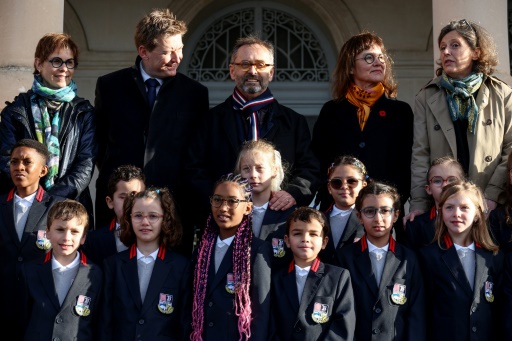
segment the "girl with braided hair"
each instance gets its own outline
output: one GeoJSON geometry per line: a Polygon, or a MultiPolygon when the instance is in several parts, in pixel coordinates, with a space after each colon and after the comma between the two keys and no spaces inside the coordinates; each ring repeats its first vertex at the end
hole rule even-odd
{"type": "Polygon", "coordinates": [[[224,176],[215,184],[213,194],[210,198],[212,212],[208,218],[203,236],[195,257],[196,261],[194,275],[191,340],[266,340],[269,318],[270,296],[270,279],[271,249],[270,244],[253,237],[251,222],[252,203],[250,196],[251,187],[248,182],[239,175],[228,174],[224,176]]]}

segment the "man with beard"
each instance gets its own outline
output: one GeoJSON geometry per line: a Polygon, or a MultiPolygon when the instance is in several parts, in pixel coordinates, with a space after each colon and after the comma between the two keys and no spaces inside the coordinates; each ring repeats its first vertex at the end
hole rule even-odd
{"type": "MultiPolygon", "coordinates": [[[[201,211],[195,216],[200,219],[197,223],[201,229],[204,225],[204,219],[210,209],[208,198],[214,183],[221,175],[232,172],[235,166],[239,150],[244,141],[263,139],[273,144],[280,153],[283,161],[288,167],[287,180],[283,189],[273,194],[267,208],[275,211],[286,210],[294,205],[307,206],[312,201],[319,176],[319,168],[318,163],[310,148],[310,133],[305,117],[282,105],[275,100],[268,86],[274,75],[274,48],[272,44],[255,36],[248,36],[237,40],[232,52],[229,66],[231,79],[235,81],[234,91],[224,102],[211,109],[201,124],[189,150],[189,161],[186,168],[186,173],[191,187],[197,195],[201,211]]],[[[258,177],[254,176],[248,181],[257,186],[258,177]]]]}
{"type": "Polygon", "coordinates": [[[195,198],[188,198],[189,191],[184,187],[182,179],[187,145],[198,120],[209,110],[208,91],[206,87],[178,72],[177,69],[183,57],[183,47],[182,37],[187,31],[186,24],[178,19],[167,9],[153,11],[142,18],[136,26],[135,43],[138,55],[133,66],[99,77],[97,82],[95,104],[99,150],[97,161],[99,173],[96,185],[96,206],[97,228],[109,224],[114,217],[113,211],[108,208],[105,202],[108,180],[114,169],[122,165],[129,164],[143,169],[148,186],[166,187],[173,193],[184,227],[184,238],[178,250],[186,255],[192,254],[193,225],[187,226],[187,215],[184,210],[195,198]]]}

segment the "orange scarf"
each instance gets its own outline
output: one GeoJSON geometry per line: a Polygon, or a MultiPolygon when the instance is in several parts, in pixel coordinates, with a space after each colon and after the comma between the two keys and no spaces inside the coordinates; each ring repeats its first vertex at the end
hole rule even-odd
{"type": "Polygon", "coordinates": [[[353,84],[350,86],[347,92],[346,97],[349,102],[358,108],[357,112],[360,128],[362,132],[364,128],[369,116],[371,108],[378,99],[384,94],[385,90],[382,84],[378,83],[376,86],[370,89],[366,90],[361,89],[357,85],[353,84]]]}

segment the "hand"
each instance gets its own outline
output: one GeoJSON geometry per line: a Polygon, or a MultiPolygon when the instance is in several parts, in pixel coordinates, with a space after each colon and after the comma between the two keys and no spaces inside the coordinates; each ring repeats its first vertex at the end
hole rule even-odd
{"type": "Polygon", "coordinates": [[[486,199],[487,209],[488,207],[486,214],[486,218],[488,218],[491,211],[495,209],[497,206],[497,202],[494,201],[490,199],[486,199]]]}
{"type": "Polygon", "coordinates": [[[296,205],[296,200],[287,192],[282,190],[277,192],[273,193],[272,197],[269,203],[270,210],[271,209],[276,211],[281,210],[286,210],[294,205],[296,205]]]}
{"type": "Polygon", "coordinates": [[[424,211],[422,210],[417,209],[411,211],[406,215],[403,217],[403,225],[405,230],[406,223],[409,219],[412,222],[416,216],[418,216],[424,213],[424,211]]]}

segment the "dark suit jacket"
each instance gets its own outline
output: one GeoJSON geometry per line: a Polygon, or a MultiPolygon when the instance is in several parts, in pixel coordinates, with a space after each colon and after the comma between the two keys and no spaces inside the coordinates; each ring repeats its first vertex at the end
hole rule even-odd
{"type": "Polygon", "coordinates": [[[104,226],[100,229],[94,230],[90,230],[87,235],[86,240],[84,244],[81,248],[90,260],[96,264],[102,266],[105,259],[117,253],[117,248],[116,244],[115,235],[116,219],[114,218],[108,226],[104,226]]]}
{"type": "Polygon", "coordinates": [[[179,73],[174,77],[165,80],[158,93],[153,109],[149,108],[146,89],[139,68],[141,58],[137,57],[134,66],[113,72],[98,78],[96,87],[95,108],[98,120],[97,127],[99,150],[97,161],[99,172],[96,184],[96,214],[102,216],[98,226],[107,225],[113,216],[113,211],[108,209],[105,203],[108,179],[114,169],[120,165],[131,164],[143,169],[148,185],[169,187],[180,203],[187,192],[181,188],[185,154],[193,132],[201,117],[208,111],[209,105],[207,88],[195,81],[179,73]]]}
{"type": "Polygon", "coordinates": [[[136,245],[134,243],[129,249],[119,253],[105,260],[104,265],[105,280],[104,285],[104,291],[105,295],[102,320],[100,325],[102,334],[100,340],[182,340],[184,336],[185,307],[191,285],[189,281],[190,262],[184,257],[168,249],[160,248],[158,256],[155,262],[143,304],[141,298],[138,274],[136,245]],[[160,294],[173,295],[172,305],[174,309],[171,314],[164,314],[158,310],[160,294]]]}
{"type": "Polygon", "coordinates": [[[375,275],[373,271],[365,235],[359,242],[347,246],[337,251],[339,264],[350,271],[356,304],[356,329],[355,334],[357,340],[425,340],[426,334],[424,287],[419,265],[414,252],[397,243],[391,237],[379,288],[377,285],[375,275]],[[402,305],[394,303],[391,298],[395,284],[406,285],[405,295],[408,300],[402,305]]]}
{"type": "Polygon", "coordinates": [[[39,340],[96,340],[97,324],[98,320],[101,316],[100,306],[103,275],[101,269],[94,264],[87,263],[86,257],[82,254],[78,272],[61,307],[55,288],[52,270],[51,253],[47,253],[38,260],[33,262],[23,264],[21,280],[25,293],[26,303],[25,318],[26,324],[24,328],[26,341],[39,340]],[[87,317],[78,315],[75,309],[79,295],[84,295],[90,298],[89,307],[90,313],[87,317]]]}
{"type": "Polygon", "coordinates": [[[476,245],[475,250],[476,265],[475,272],[474,291],[471,288],[455,248],[450,238],[446,235],[442,243],[442,249],[436,242],[419,250],[419,256],[426,285],[427,311],[428,340],[507,340],[502,333],[503,326],[500,322],[501,314],[501,305],[504,301],[502,290],[502,279],[504,268],[504,258],[501,250],[497,255],[476,245]],[[486,281],[493,283],[494,302],[488,302],[485,297],[485,285],[486,281]]]}
{"type": "Polygon", "coordinates": [[[284,236],[286,232],[286,221],[288,217],[297,207],[295,205],[284,211],[276,211],[269,209],[267,209],[264,216],[260,233],[259,239],[264,240],[272,245],[273,254],[272,263],[272,269],[274,270],[283,267],[287,267],[293,258],[293,255],[291,251],[286,245],[284,241],[284,236]],[[277,246],[273,245],[273,239],[277,239],[277,246]],[[284,255],[280,250],[284,251],[284,255]]]}
{"type": "Polygon", "coordinates": [[[495,242],[500,248],[503,252],[508,253],[512,250],[512,224],[507,223],[507,216],[512,214],[512,212],[507,214],[507,206],[503,205],[498,207],[490,212],[489,219],[489,227],[491,236],[495,242]]]}
{"type": "MultiPolygon", "coordinates": [[[[234,295],[227,292],[225,287],[227,283],[227,273],[233,273],[233,243],[228,248],[216,274],[214,260],[215,245],[213,248],[208,276],[207,290],[204,303],[203,340],[214,341],[219,340],[230,341],[239,339],[238,324],[238,317],[235,313],[234,295]]],[[[252,314],[251,329],[251,340],[267,340],[270,310],[271,263],[272,253],[270,244],[253,237],[251,247],[251,281],[249,290],[251,301],[252,314]]]]}
{"type": "Polygon", "coordinates": [[[29,211],[27,220],[21,241],[18,238],[15,226],[14,211],[14,197],[15,191],[13,188],[8,194],[0,196],[0,279],[0,292],[4,293],[0,302],[0,327],[6,327],[2,330],[11,330],[15,333],[21,329],[12,327],[17,325],[18,308],[20,308],[20,298],[21,294],[18,280],[20,273],[22,264],[44,255],[48,251],[40,249],[36,246],[37,235],[38,231],[45,231],[47,224],[47,215],[49,210],[54,203],[65,198],[51,196],[40,186],[32,205],[29,211]]]}
{"type": "MultiPolygon", "coordinates": [[[[325,249],[321,250],[319,254],[319,257],[323,262],[328,264],[339,265],[337,258],[336,251],[344,247],[353,243],[356,238],[361,238],[364,234],[364,226],[360,222],[354,209],[351,213],[341,237],[337,245],[334,245],[334,241],[332,235],[332,226],[328,236],[329,238],[325,249]]],[[[325,213],[328,219],[332,211],[332,207],[325,213]]]]}
{"type": "Polygon", "coordinates": [[[356,321],[354,296],[348,270],[320,262],[318,257],[308,273],[300,304],[298,297],[294,262],[291,263],[288,269],[281,269],[272,275],[272,295],[271,318],[272,323],[270,340],[353,340],[356,321]],[[315,303],[327,304],[329,321],[323,323],[317,323],[312,318],[315,303]]]}
{"type": "MultiPolygon", "coordinates": [[[[197,194],[202,206],[201,213],[203,217],[207,217],[210,207],[208,199],[214,184],[222,175],[233,172],[238,154],[243,142],[239,132],[238,123],[241,114],[234,110],[231,95],[226,101],[211,109],[199,128],[189,150],[189,161],[187,165],[187,176],[191,187],[197,194]]],[[[284,189],[296,199],[298,206],[309,205],[316,191],[319,174],[318,163],[310,147],[310,131],[305,117],[274,101],[270,106],[270,115],[271,129],[260,138],[273,143],[282,156],[282,160],[288,163],[291,176],[284,189]]]]}
{"type": "Polygon", "coordinates": [[[416,217],[413,222],[407,220],[405,233],[406,237],[406,242],[407,246],[417,252],[419,249],[432,243],[434,239],[436,226],[436,209],[434,205],[429,212],[426,212],[416,217]]]}

